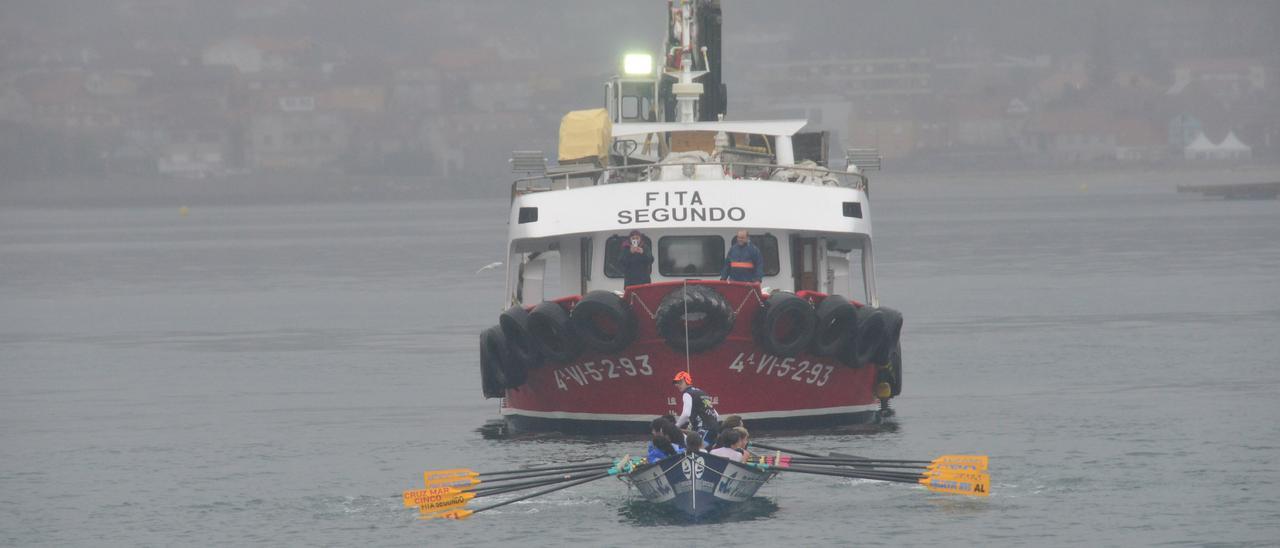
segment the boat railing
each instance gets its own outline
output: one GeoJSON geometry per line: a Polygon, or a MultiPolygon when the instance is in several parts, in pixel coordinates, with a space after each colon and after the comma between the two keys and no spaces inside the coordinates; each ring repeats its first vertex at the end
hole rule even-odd
{"type": "Polygon", "coordinates": [[[768,181],[840,187],[868,191],[869,185],[867,177],[860,173],[834,170],[814,164],[788,165],[748,162],[671,162],[667,163],[649,163],[599,168],[591,165],[566,165],[547,167],[546,172],[517,179],[512,184],[512,197],[528,193],[627,183],[687,180],[733,180],[768,181]]]}

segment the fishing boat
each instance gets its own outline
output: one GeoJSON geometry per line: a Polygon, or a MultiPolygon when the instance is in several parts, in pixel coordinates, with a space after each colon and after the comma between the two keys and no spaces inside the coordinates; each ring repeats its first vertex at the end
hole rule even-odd
{"type": "Polygon", "coordinates": [[[650,55],[625,55],[623,74],[607,81],[603,108],[570,112],[562,119],[556,164],[549,165],[542,151],[515,151],[506,254],[506,292],[497,323],[480,334],[480,373],[483,396],[500,399],[499,411],[511,430],[551,430],[575,433],[644,432],[653,416],[680,410],[672,376],[686,370],[721,414],[740,414],[754,429],[819,427],[879,422],[892,413],[888,402],[902,391],[901,313],[881,306],[876,293],[868,171],[880,169],[875,150],[848,148],[843,163],[829,159],[827,132],[805,130],[806,120],[738,120],[725,118],[727,88],[721,80],[721,6],[714,0],[669,0],[668,29],[659,64],[650,55]],[[623,256],[633,252],[652,262],[645,280],[627,286],[623,256]],[[725,259],[739,231],[746,231],[754,260],[725,259]],[[749,280],[734,281],[744,271],[749,280]]]}
{"type": "Polygon", "coordinates": [[[629,473],[619,476],[637,491],[648,502],[672,506],[693,519],[719,511],[753,497],[762,485],[774,476],[775,472],[766,469],[736,462],[707,453],[695,452],[687,454],[674,455],[660,461],[643,465],[629,473]]]}

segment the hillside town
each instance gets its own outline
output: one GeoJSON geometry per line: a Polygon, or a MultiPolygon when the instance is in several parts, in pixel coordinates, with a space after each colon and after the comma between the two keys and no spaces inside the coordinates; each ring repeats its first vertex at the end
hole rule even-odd
{"type": "MultiPolygon", "coordinates": [[[[404,3],[391,21],[378,20],[386,35],[374,42],[341,30],[343,22],[361,15],[350,5],[280,0],[207,3],[190,0],[117,0],[34,8],[47,26],[39,33],[7,7],[0,34],[0,158],[4,179],[123,176],[216,180],[245,175],[387,176],[413,178],[430,187],[464,177],[505,177],[506,159],[513,148],[554,148],[551,128],[566,110],[597,107],[601,82],[619,69],[609,59],[622,56],[600,34],[583,39],[591,48],[548,49],[562,40],[528,28],[498,36],[469,33],[478,20],[507,8],[493,3],[404,3]],[[48,29],[84,9],[125,32],[96,32],[83,22],[48,29]]],[[[1005,47],[969,26],[922,42],[917,49],[814,47],[823,34],[792,32],[765,26],[724,38],[738,56],[726,58],[731,115],[807,117],[813,126],[831,131],[838,146],[878,146],[886,163],[901,169],[1086,167],[1264,163],[1280,160],[1280,48],[1266,17],[1277,10],[1261,2],[1252,25],[1232,20],[1205,23],[1201,4],[1165,3],[1158,18],[1128,29],[1102,7],[1076,29],[1077,44],[1005,47]]]]}

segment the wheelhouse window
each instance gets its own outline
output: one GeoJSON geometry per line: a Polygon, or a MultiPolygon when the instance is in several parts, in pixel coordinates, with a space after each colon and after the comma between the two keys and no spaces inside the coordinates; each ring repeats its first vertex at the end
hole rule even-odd
{"type": "MultiPolygon", "coordinates": [[[[609,278],[624,278],[624,273],[620,264],[620,260],[625,250],[624,244],[629,245],[629,236],[625,235],[614,235],[607,239],[605,245],[605,256],[604,270],[605,276],[609,278]]],[[[652,244],[651,239],[646,236],[642,236],[644,251],[646,255],[652,255],[652,244]]]]}
{"type": "Polygon", "coordinates": [[[718,276],[722,267],[725,254],[725,242],[722,236],[715,235],[711,236],[668,236],[659,239],[658,255],[659,271],[663,276],[675,277],[718,276]]]}
{"type": "Polygon", "coordinates": [[[759,235],[749,235],[749,239],[760,251],[764,262],[763,271],[763,276],[774,276],[778,275],[780,271],[779,264],[779,254],[777,238],[771,234],[763,234],[759,235]]]}

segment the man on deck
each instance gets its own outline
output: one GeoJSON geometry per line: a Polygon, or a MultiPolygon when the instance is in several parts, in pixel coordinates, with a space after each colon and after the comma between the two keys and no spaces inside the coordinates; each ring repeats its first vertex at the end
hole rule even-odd
{"type": "Polygon", "coordinates": [[[720,278],[722,280],[749,282],[761,282],[763,273],[763,263],[761,251],[750,241],[747,230],[738,230],[734,243],[727,252],[720,278]]]}
{"type": "Polygon", "coordinates": [[[624,287],[651,283],[651,273],[654,257],[644,249],[644,236],[639,230],[633,230],[629,235],[628,240],[623,243],[622,255],[619,260],[624,274],[624,287]]]}

